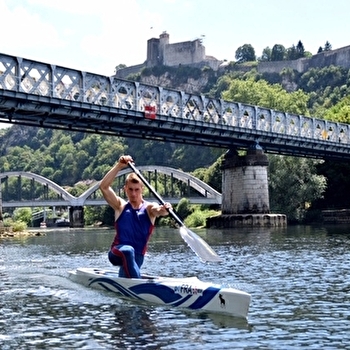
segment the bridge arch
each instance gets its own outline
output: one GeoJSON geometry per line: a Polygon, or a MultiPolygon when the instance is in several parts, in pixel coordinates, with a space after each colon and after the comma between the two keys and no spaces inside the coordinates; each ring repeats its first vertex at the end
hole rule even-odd
{"type": "MultiPolygon", "coordinates": [[[[168,167],[162,166],[138,166],[138,170],[142,172],[154,172],[155,170],[159,173],[164,174],[168,176],[172,176],[177,179],[188,184],[197,191],[205,197],[209,198],[214,199],[215,203],[220,204],[222,200],[222,196],[220,193],[204,182],[193,176],[180,170],[168,167]]],[[[78,197],[84,203],[87,198],[99,188],[99,182],[97,182],[82,194],[78,197]]],[[[131,172],[131,169],[127,168],[122,170],[118,173],[118,177],[125,175],[131,172]]]]}
{"type": "MultiPolygon", "coordinates": [[[[41,184],[46,185],[51,189],[62,197],[71,206],[81,207],[84,206],[86,201],[99,187],[100,182],[95,183],[78,197],[72,195],[58,184],[40,175],[34,173],[21,171],[16,171],[12,172],[8,172],[0,173],[0,179],[13,176],[17,177],[21,176],[29,179],[33,179],[41,184]]],[[[187,184],[198,192],[204,197],[209,198],[217,204],[221,204],[222,200],[222,195],[204,182],[189,174],[173,168],[161,166],[139,166],[138,169],[142,172],[154,172],[155,170],[159,173],[169,176],[171,176],[187,184]]],[[[117,177],[130,173],[132,170],[128,168],[119,172],[117,177]]]]}
{"type": "Polygon", "coordinates": [[[47,186],[62,197],[64,199],[70,202],[74,200],[76,198],[68,192],[63,188],[54,182],[40,175],[34,173],[21,171],[14,171],[12,172],[8,172],[0,173],[0,179],[14,176],[17,177],[21,176],[22,177],[36,180],[37,182],[47,186]]]}

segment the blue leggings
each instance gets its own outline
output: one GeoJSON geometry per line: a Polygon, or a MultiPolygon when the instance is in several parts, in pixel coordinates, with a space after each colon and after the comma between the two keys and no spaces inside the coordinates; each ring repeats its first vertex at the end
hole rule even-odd
{"type": "Polygon", "coordinates": [[[119,277],[134,278],[141,278],[140,269],[142,265],[145,257],[141,254],[137,254],[132,246],[128,245],[118,245],[113,247],[112,247],[108,254],[108,258],[112,265],[116,266],[120,266],[119,273],[119,277]]]}

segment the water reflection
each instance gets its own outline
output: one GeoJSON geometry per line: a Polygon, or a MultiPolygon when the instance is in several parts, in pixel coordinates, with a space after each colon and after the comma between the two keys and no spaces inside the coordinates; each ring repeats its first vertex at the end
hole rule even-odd
{"type": "Polygon", "coordinates": [[[113,331],[112,329],[111,340],[120,348],[142,348],[152,344],[157,345],[157,329],[149,314],[151,310],[136,305],[127,309],[126,307],[120,306],[114,309],[115,319],[112,325],[113,331]]]}

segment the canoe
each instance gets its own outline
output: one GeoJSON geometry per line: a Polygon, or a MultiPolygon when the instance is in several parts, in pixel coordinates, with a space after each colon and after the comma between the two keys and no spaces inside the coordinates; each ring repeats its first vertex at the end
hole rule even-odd
{"type": "Polygon", "coordinates": [[[73,281],[81,284],[85,286],[116,293],[121,296],[167,306],[229,315],[234,317],[247,318],[251,298],[250,294],[234,288],[226,287],[216,284],[201,281],[197,277],[175,278],[149,276],[145,275],[140,279],[130,278],[120,278],[116,270],[112,270],[95,268],[79,268],[69,272],[69,278],[73,281]]]}

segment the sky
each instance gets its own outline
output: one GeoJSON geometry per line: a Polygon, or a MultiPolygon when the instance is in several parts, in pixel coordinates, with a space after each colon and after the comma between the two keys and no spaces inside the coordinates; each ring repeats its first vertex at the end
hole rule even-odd
{"type": "Polygon", "coordinates": [[[0,0],[0,52],[12,55],[104,75],[113,75],[116,65],[123,64],[129,66],[142,63],[147,59],[147,39],[158,38],[164,30],[170,35],[170,43],[194,40],[202,37],[207,54],[221,60],[234,61],[237,48],[245,44],[252,45],[257,56],[261,56],[263,49],[268,46],[272,48],[275,44],[282,44],[287,48],[297,44],[300,39],[306,50],[314,54],[329,41],[333,49],[350,45],[350,23],[349,19],[350,7],[350,0],[175,0],[12,0],[0,0]]]}
{"type": "Polygon", "coordinates": [[[235,61],[235,51],[246,43],[252,45],[257,56],[260,57],[264,48],[280,44],[288,48],[302,42],[305,50],[314,54],[328,41],[334,49],[350,45],[350,18],[350,0],[175,0],[8,0],[0,0],[0,52],[6,54],[108,76],[113,75],[117,65],[122,64],[130,66],[142,63],[147,59],[147,39],[158,38],[161,33],[165,31],[170,35],[170,43],[195,40],[201,38],[207,54],[221,60],[235,61]]]}

